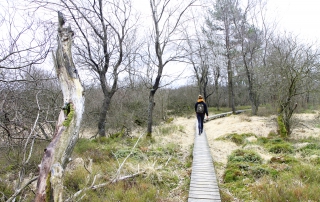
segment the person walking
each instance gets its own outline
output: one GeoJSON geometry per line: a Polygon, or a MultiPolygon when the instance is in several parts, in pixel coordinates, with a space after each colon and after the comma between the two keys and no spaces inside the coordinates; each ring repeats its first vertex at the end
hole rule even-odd
{"type": "Polygon", "coordinates": [[[195,105],[195,110],[197,118],[198,124],[198,128],[199,134],[200,136],[203,131],[203,124],[205,115],[206,115],[208,120],[208,111],[207,106],[201,94],[200,96],[199,94],[198,99],[195,105]]]}

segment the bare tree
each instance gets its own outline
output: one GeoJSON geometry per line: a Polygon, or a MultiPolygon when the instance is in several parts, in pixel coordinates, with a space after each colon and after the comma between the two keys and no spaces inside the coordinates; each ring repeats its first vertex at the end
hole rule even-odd
{"type": "Polygon", "coordinates": [[[154,45],[154,49],[155,57],[150,57],[154,54],[149,53],[149,61],[151,61],[151,66],[155,65],[156,71],[156,76],[155,80],[152,85],[149,96],[148,118],[147,137],[152,137],[153,114],[154,104],[155,106],[154,98],[155,92],[159,89],[164,67],[170,62],[174,61],[178,61],[181,56],[178,52],[176,52],[180,42],[182,40],[178,38],[182,35],[180,28],[182,24],[186,22],[183,18],[186,12],[197,0],[193,0],[186,2],[185,1],[172,6],[174,4],[173,0],[150,0],[150,4],[153,22],[152,38],[154,45]]]}
{"type": "Polygon", "coordinates": [[[258,64],[255,61],[256,56],[259,52],[262,45],[262,41],[261,36],[263,36],[258,28],[250,25],[247,18],[248,18],[250,10],[255,7],[254,3],[249,1],[244,10],[235,12],[234,13],[233,23],[235,24],[236,37],[239,42],[240,46],[240,54],[242,58],[243,65],[245,70],[248,82],[249,99],[251,103],[251,111],[253,115],[257,115],[258,108],[259,104],[259,96],[258,92],[259,88],[257,84],[257,77],[255,74],[256,71],[255,68],[258,64]]]}
{"type": "Polygon", "coordinates": [[[65,19],[60,11],[58,14],[59,23],[58,34],[58,45],[56,53],[53,54],[56,71],[61,87],[63,95],[63,99],[65,104],[60,113],[56,126],[56,131],[54,137],[45,150],[43,158],[40,166],[40,170],[37,185],[37,189],[35,201],[62,201],[63,186],[62,179],[64,171],[78,138],[81,120],[84,109],[84,99],[83,95],[84,91],[74,64],[71,52],[71,46],[74,34],[70,27],[64,27],[65,19]]]}
{"type": "Polygon", "coordinates": [[[205,37],[206,43],[208,48],[207,52],[213,78],[213,82],[214,90],[213,92],[214,96],[214,100],[218,111],[220,109],[220,105],[221,95],[220,89],[222,77],[224,73],[223,72],[223,67],[224,67],[226,63],[224,59],[224,45],[222,36],[220,33],[222,30],[222,28],[216,25],[214,21],[211,20],[213,12],[209,11],[209,15],[205,17],[205,22],[203,26],[202,27],[202,31],[205,37]]]}
{"type": "Polygon", "coordinates": [[[224,36],[225,53],[226,59],[227,68],[228,80],[228,88],[229,102],[229,106],[232,110],[233,113],[235,113],[235,99],[233,83],[233,69],[232,65],[233,51],[234,46],[232,41],[233,29],[233,25],[234,11],[236,7],[237,9],[238,3],[238,2],[234,0],[218,0],[215,5],[215,13],[213,13],[213,14],[217,20],[222,22],[222,28],[224,36]]]}
{"type": "Polygon", "coordinates": [[[0,41],[0,73],[6,70],[6,71],[14,74],[8,75],[6,79],[0,79],[1,82],[19,81],[23,78],[13,73],[21,70],[37,64],[42,64],[46,58],[50,48],[51,44],[50,42],[51,32],[49,28],[51,25],[42,23],[35,15],[29,12],[21,10],[13,1],[8,1],[5,3],[0,5],[0,26],[1,30],[0,41]]]}
{"type": "Polygon", "coordinates": [[[187,62],[191,65],[193,70],[198,89],[198,93],[204,96],[205,100],[213,93],[208,92],[208,88],[210,77],[210,65],[212,65],[209,58],[211,59],[208,45],[204,36],[200,29],[198,29],[202,27],[197,23],[200,19],[195,17],[194,15],[192,21],[193,21],[194,33],[190,33],[188,28],[184,28],[184,37],[186,40],[187,44],[184,50],[186,53],[186,58],[187,62]]]}
{"type": "Polygon", "coordinates": [[[77,27],[77,29],[80,34],[79,43],[76,47],[77,62],[79,65],[89,69],[99,81],[104,95],[98,123],[98,134],[101,136],[106,136],[105,127],[106,129],[106,119],[111,100],[118,88],[119,75],[126,69],[124,62],[132,52],[132,45],[135,40],[135,26],[137,18],[131,21],[132,13],[131,0],[114,1],[80,1],[72,0],[70,1],[61,1],[68,11],[70,16],[77,27]]]}
{"type": "Polygon", "coordinates": [[[297,107],[299,97],[307,93],[307,83],[312,74],[316,73],[319,66],[319,62],[318,58],[319,52],[314,43],[310,45],[301,44],[297,38],[290,35],[286,35],[274,39],[272,42],[272,47],[270,55],[267,59],[273,74],[273,89],[275,89],[275,95],[278,106],[278,123],[281,136],[286,137],[291,134],[291,119],[293,114],[297,107]]]}

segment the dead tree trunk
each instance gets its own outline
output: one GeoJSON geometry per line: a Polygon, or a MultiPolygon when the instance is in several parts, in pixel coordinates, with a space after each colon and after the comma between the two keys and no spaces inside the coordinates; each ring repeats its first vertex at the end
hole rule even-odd
{"type": "Polygon", "coordinates": [[[84,98],[83,93],[84,91],[72,58],[71,49],[72,40],[74,34],[70,27],[64,28],[65,20],[62,13],[58,12],[59,21],[58,36],[58,45],[56,53],[53,55],[56,71],[61,87],[65,104],[61,111],[56,125],[56,129],[54,137],[52,141],[44,151],[44,155],[40,166],[39,177],[37,183],[36,202],[49,201],[62,201],[63,186],[62,181],[63,172],[68,162],[75,145],[78,139],[79,130],[83,112],[84,110],[84,98]]]}

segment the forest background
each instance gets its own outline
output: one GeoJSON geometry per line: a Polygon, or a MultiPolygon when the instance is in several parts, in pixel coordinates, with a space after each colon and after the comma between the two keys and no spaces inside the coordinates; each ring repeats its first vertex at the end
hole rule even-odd
{"type": "Polygon", "coordinates": [[[266,107],[277,116],[278,132],[281,137],[288,138],[292,132],[292,117],[294,113],[317,106],[319,102],[318,90],[319,68],[318,44],[316,40],[306,39],[293,32],[278,27],[278,22],[269,17],[267,2],[255,0],[242,2],[234,0],[200,1],[195,0],[176,2],[168,0],[146,2],[149,12],[141,12],[141,2],[125,0],[120,1],[43,1],[1,1],[0,80],[0,112],[1,146],[12,163],[10,168],[21,169],[15,190],[19,190],[26,175],[26,168],[30,165],[28,155],[32,155],[34,143],[48,144],[53,138],[59,113],[65,105],[58,79],[53,71],[54,61],[50,55],[57,48],[58,15],[57,11],[63,12],[63,23],[73,30],[72,54],[77,73],[85,90],[85,107],[81,130],[91,131],[92,137],[109,137],[120,132],[128,135],[134,130],[140,127],[145,129],[147,137],[152,138],[153,128],[163,122],[170,121],[173,116],[183,116],[193,111],[193,105],[198,94],[203,94],[208,105],[218,111],[225,106],[234,112],[241,106],[249,106],[253,115],[259,115],[259,107],[266,107]]]}

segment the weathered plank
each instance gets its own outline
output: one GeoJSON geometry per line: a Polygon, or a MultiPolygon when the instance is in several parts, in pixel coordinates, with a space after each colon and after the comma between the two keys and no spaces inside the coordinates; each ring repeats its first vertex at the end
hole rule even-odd
{"type": "MultiPolygon", "coordinates": [[[[193,152],[193,161],[189,193],[188,202],[219,202],[221,201],[219,189],[216,177],[213,163],[212,158],[205,131],[200,135],[196,132],[195,136],[193,152]]],[[[226,116],[226,114],[222,116],[226,116]]],[[[196,127],[197,129],[197,124],[196,127]]]]}

